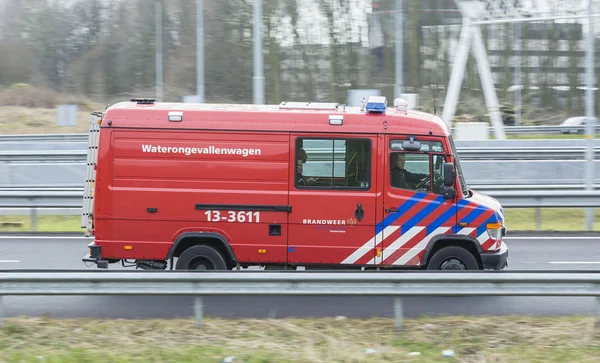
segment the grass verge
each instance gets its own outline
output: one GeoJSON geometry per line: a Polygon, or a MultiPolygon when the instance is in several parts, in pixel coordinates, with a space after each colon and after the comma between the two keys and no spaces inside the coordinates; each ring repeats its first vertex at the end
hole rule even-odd
{"type": "Polygon", "coordinates": [[[0,331],[0,363],[29,362],[93,363],[98,362],[222,362],[225,357],[235,357],[235,362],[466,362],[585,362],[600,361],[600,336],[592,318],[569,317],[553,318],[504,317],[480,318],[450,317],[446,318],[405,320],[403,332],[396,332],[391,319],[356,320],[327,318],[320,319],[236,320],[206,319],[200,329],[195,328],[193,320],[55,320],[47,318],[5,319],[5,325],[0,331]],[[443,350],[453,350],[453,357],[444,357],[443,350]]]}
{"type": "MultiPolygon", "coordinates": [[[[75,216],[43,215],[37,215],[37,231],[42,232],[79,232],[83,233],[85,231],[80,226],[81,216],[75,216]]],[[[30,216],[20,215],[15,216],[0,216],[0,232],[29,232],[33,231],[30,216]]]]}
{"type": "MultiPolygon", "coordinates": [[[[58,134],[87,133],[89,128],[89,116],[91,111],[79,109],[77,116],[77,126],[57,126],[57,113],[56,109],[38,109],[14,106],[7,106],[5,107],[0,107],[0,134],[58,134]]],[[[104,108],[98,108],[99,111],[104,108]]]]}
{"type": "MultiPolygon", "coordinates": [[[[585,220],[585,210],[576,208],[572,209],[566,208],[542,208],[540,211],[540,231],[586,231],[585,220]]],[[[536,210],[532,208],[530,209],[515,209],[505,209],[506,224],[509,232],[522,231],[533,231],[537,230],[536,221],[536,210]]],[[[596,208],[594,215],[594,231],[600,231],[600,208],[596,208]]]]}
{"type": "MultiPolygon", "coordinates": [[[[541,209],[541,218],[540,231],[566,231],[571,232],[582,231],[586,231],[585,222],[584,209],[550,208],[541,209]]],[[[38,215],[37,220],[37,231],[42,232],[84,232],[80,225],[80,216],[74,216],[38,215]]],[[[506,221],[506,225],[510,232],[529,231],[533,231],[537,230],[536,221],[536,213],[535,209],[505,209],[506,221]]],[[[31,217],[27,216],[0,216],[0,232],[28,232],[32,231],[31,217]]],[[[595,210],[595,216],[594,231],[600,231],[600,207],[595,210]]]]}

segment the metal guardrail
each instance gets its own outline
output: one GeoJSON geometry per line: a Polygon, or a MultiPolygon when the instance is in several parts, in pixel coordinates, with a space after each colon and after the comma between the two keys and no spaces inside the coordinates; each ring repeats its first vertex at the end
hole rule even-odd
{"type": "MultiPolygon", "coordinates": [[[[482,184],[480,185],[469,185],[470,188],[484,194],[493,193],[497,191],[518,191],[523,190],[532,191],[543,191],[576,190],[586,190],[586,184],[541,184],[537,185],[531,184],[514,184],[510,185],[502,184],[482,184]]],[[[13,191],[17,192],[38,191],[43,191],[58,192],[62,191],[73,192],[83,192],[84,188],[80,186],[72,186],[68,185],[60,186],[48,186],[28,185],[20,186],[12,185],[4,186],[0,185],[0,193],[3,192],[13,191]]],[[[600,184],[594,184],[593,189],[600,189],[600,184]]]]}
{"type": "MultiPolygon", "coordinates": [[[[586,147],[574,147],[565,147],[561,148],[549,147],[500,147],[496,148],[476,147],[467,147],[457,148],[457,152],[461,160],[574,160],[586,159],[586,147]]],[[[595,158],[600,157],[600,147],[594,147],[595,158]]]]}
{"type": "MultiPolygon", "coordinates": [[[[573,208],[600,207],[600,190],[540,190],[533,189],[529,190],[478,190],[497,199],[505,208],[534,208],[538,207],[573,208]]],[[[68,189],[60,190],[20,190],[0,189],[0,208],[80,208],[82,204],[83,190],[68,189]]]]}
{"type": "MultiPolygon", "coordinates": [[[[536,230],[540,230],[542,221],[541,208],[598,208],[600,204],[600,190],[572,190],[567,189],[557,190],[524,189],[520,190],[490,190],[480,189],[479,192],[489,195],[499,200],[503,208],[535,208],[535,220],[536,230]]],[[[38,188],[16,190],[11,188],[0,188],[0,210],[18,210],[27,209],[30,215],[32,231],[37,231],[37,225],[38,209],[47,209],[52,210],[47,214],[67,214],[76,215],[75,211],[82,209],[83,188],[64,188],[60,190],[45,190],[38,188]],[[67,213],[63,210],[74,210],[67,213]]]]}
{"type": "MultiPolygon", "coordinates": [[[[534,185],[557,184],[569,185],[585,183],[587,160],[570,160],[566,161],[550,160],[464,160],[461,165],[467,183],[471,185],[534,185]]],[[[42,163],[32,162],[0,162],[0,186],[35,186],[39,187],[54,186],[81,186],[86,176],[86,161],[76,163],[60,161],[42,163]]],[[[593,179],[596,185],[600,183],[600,157],[594,161],[594,174],[593,179]]],[[[322,170],[328,167],[323,163],[316,162],[312,170],[322,170]]],[[[422,169],[423,165],[418,165],[418,170],[422,169]]],[[[343,170],[342,164],[339,170],[343,170]]]]}
{"type": "MultiPolygon", "coordinates": [[[[600,306],[600,272],[535,271],[499,272],[366,272],[299,272],[233,271],[192,273],[175,271],[93,272],[44,270],[20,271],[0,271],[0,327],[2,323],[2,296],[78,296],[82,295],[121,296],[172,295],[194,297],[194,314],[197,327],[201,327],[203,320],[203,297],[208,296],[366,296],[386,296],[393,297],[395,328],[401,331],[403,322],[403,308],[402,297],[411,296],[525,296],[548,297],[555,296],[596,297],[596,307],[600,306]]],[[[597,309],[596,324],[600,322],[600,309],[597,309]]]]}
{"type": "MultiPolygon", "coordinates": [[[[586,126],[571,126],[549,125],[539,125],[537,126],[504,126],[505,132],[508,135],[546,135],[566,133],[586,133],[586,126]]],[[[78,142],[87,141],[88,136],[86,133],[74,133],[70,134],[26,134],[0,135],[0,142],[17,142],[40,141],[44,142],[53,141],[78,142]]],[[[490,125],[488,134],[493,135],[493,129],[490,125]]],[[[452,132],[456,131],[453,127],[452,132]]]]}
{"type": "MultiPolygon", "coordinates": [[[[584,160],[586,157],[586,148],[581,146],[563,147],[559,148],[553,147],[528,147],[524,146],[508,147],[496,147],[492,148],[483,146],[481,147],[457,147],[457,151],[460,158],[463,160],[584,160]]],[[[41,163],[56,162],[62,162],[85,163],[87,156],[87,150],[76,149],[56,150],[0,150],[0,162],[37,162],[41,163]]],[[[313,156],[312,160],[316,161],[331,160],[329,150],[311,150],[313,156]],[[322,154],[326,154],[324,158],[322,154]]],[[[600,158],[600,146],[594,147],[595,159],[600,158]]],[[[342,155],[343,150],[340,150],[340,155],[342,155]]],[[[335,160],[343,160],[339,158],[335,160]]]]}
{"type": "Polygon", "coordinates": [[[60,190],[4,190],[0,192],[0,208],[81,208],[83,201],[83,190],[78,191],[60,190]]]}
{"type": "Polygon", "coordinates": [[[488,191],[489,195],[499,200],[503,208],[583,208],[587,207],[596,208],[600,206],[600,190],[594,190],[590,191],[584,190],[535,190],[525,191],[521,190],[505,191],[499,190],[497,191],[488,191]]]}
{"type": "MultiPolygon", "coordinates": [[[[540,207],[549,208],[577,208],[600,207],[600,190],[533,190],[480,190],[480,192],[495,198],[506,208],[536,208],[540,207]]],[[[0,208],[82,208],[83,190],[12,190],[2,189],[0,193],[0,208]]]]}
{"type": "MultiPolygon", "coordinates": [[[[475,190],[484,194],[488,194],[493,193],[496,191],[527,190],[557,191],[560,190],[585,190],[587,186],[584,184],[497,184],[499,185],[491,184],[482,184],[480,185],[470,185],[471,189],[475,190]]],[[[600,184],[593,184],[593,189],[600,189],[600,184]]],[[[0,186],[0,190],[2,189],[0,186]]]]}
{"type": "MultiPolygon", "coordinates": [[[[504,126],[505,132],[508,135],[523,135],[528,134],[547,135],[551,134],[572,133],[586,133],[586,126],[571,126],[549,125],[540,125],[538,126],[504,126]]],[[[490,127],[490,135],[493,135],[493,129],[494,128],[490,127]]]]}
{"type": "MultiPolygon", "coordinates": [[[[515,139],[497,140],[493,139],[483,140],[455,140],[456,147],[459,152],[468,148],[477,148],[486,150],[491,149],[502,149],[519,148],[523,149],[550,148],[555,150],[560,149],[566,149],[574,147],[586,149],[588,145],[588,140],[583,138],[573,139],[574,138],[564,139],[530,138],[528,139],[515,139]]],[[[59,140],[39,141],[0,141],[0,150],[14,151],[25,150],[87,150],[88,145],[87,138],[83,138],[68,142],[59,140]]],[[[593,140],[595,147],[600,147],[600,139],[593,140]]]]}
{"type": "Polygon", "coordinates": [[[87,141],[88,137],[88,133],[73,133],[71,134],[26,134],[0,135],[0,142],[33,142],[31,141],[40,142],[62,141],[67,142],[76,142],[87,141]]]}
{"type": "Polygon", "coordinates": [[[22,161],[40,163],[63,162],[70,162],[79,163],[86,162],[86,151],[82,150],[0,150],[0,162],[24,162],[22,161]]]}

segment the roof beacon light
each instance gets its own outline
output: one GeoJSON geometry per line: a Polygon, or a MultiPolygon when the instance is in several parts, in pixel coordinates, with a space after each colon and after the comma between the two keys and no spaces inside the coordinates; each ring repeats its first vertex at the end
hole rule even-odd
{"type": "Polygon", "coordinates": [[[387,100],[385,96],[370,96],[368,100],[367,99],[366,109],[367,113],[385,113],[387,106],[387,100]]]}
{"type": "Polygon", "coordinates": [[[409,103],[408,102],[408,101],[402,98],[396,98],[394,101],[394,105],[398,111],[403,111],[407,112],[409,103]]]}

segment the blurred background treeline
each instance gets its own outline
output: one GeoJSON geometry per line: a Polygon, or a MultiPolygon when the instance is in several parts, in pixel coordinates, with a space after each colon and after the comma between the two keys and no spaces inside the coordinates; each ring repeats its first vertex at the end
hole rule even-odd
{"type": "MultiPolygon", "coordinates": [[[[69,102],[81,105],[110,103],[134,96],[155,96],[155,0],[0,0],[0,105],[52,108],[58,103],[69,102]]],[[[265,100],[268,104],[286,100],[336,101],[346,103],[348,89],[376,88],[392,99],[395,76],[395,0],[263,0],[263,36],[265,100]]],[[[510,124],[514,103],[513,85],[517,61],[520,61],[523,88],[521,97],[523,124],[558,123],[569,116],[585,114],[585,35],[583,25],[576,20],[521,24],[521,57],[515,57],[515,24],[488,25],[482,28],[496,86],[506,123],[510,124]]],[[[408,93],[419,93],[420,108],[431,112],[435,95],[439,113],[443,104],[460,30],[461,16],[453,0],[404,0],[403,52],[404,90],[408,93]]],[[[205,92],[207,102],[252,103],[253,51],[252,20],[252,0],[204,0],[205,92]]],[[[183,96],[196,94],[196,0],[162,0],[163,99],[167,101],[181,101],[183,96]]],[[[456,116],[465,120],[488,120],[475,60],[470,56],[456,116]]],[[[600,94],[596,92],[596,113],[600,108],[600,94]]],[[[596,54],[596,75],[600,60],[596,54]]]]}

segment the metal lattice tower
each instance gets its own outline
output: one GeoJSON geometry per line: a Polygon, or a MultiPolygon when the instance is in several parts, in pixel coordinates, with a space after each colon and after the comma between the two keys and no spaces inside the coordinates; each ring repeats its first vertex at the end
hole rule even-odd
{"type": "Polygon", "coordinates": [[[481,12],[479,16],[480,20],[499,19],[509,19],[518,18],[522,16],[519,9],[519,0],[486,0],[485,3],[485,8],[481,12]]]}
{"type": "MultiPolygon", "coordinates": [[[[506,139],[497,96],[495,91],[491,69],[479,25],[489,24],[549,21],[573,18],[584,18],[589,16],[586,5],[587,1],[569,0],[454,0],[463,17],[461,32],[446,96],[442,117],[450,128],[455,114],[469,52],[472,48],[475,58],[487,108],[490,116],[490,121],[497,139],[506,139]]],[[[592,14],[593,17],[599,14],[592,14]]]]}
{"type": "MultiPolygon", "coordinates": [[[[497,23],[510,22],[537,21],[587,17],[587,1],[573,0],[454,0],[458,7],[471,5],[477,7],[478,11],[473,15],[473,24],[497,23]]],[[[462,12],[463,16],[466,14],[462,12]]]]}
{"type": "MultiPolygon", "coordinates": [[[[595,80],[594,71],[594,42],[593,23],[592,19],[600,15],[592,11],[592,0],[454,0],[463,17],[463,21],[457,50],[446,97],[442,118],[451,128],[463,79],[469,50],[472,45],[478,69],[486,104],[492,125],[497,139],[506,139],[498,102],[493,82],[492,74],[479,26],[485,24],[513,23],[551,21],[565,19],[587,18],[588,31],[586,65],[586,84],[587,94],[586,107],[588,146],[586,152],[586,190],[593,190],[594,174],[593,162],[594,158],[594,144],[593,107],[594,99],[593,92],[595,80]]],[[[593,230],[594,212],[593,208],[588,208],[585,213],[587,230],[593,230]]]]}

